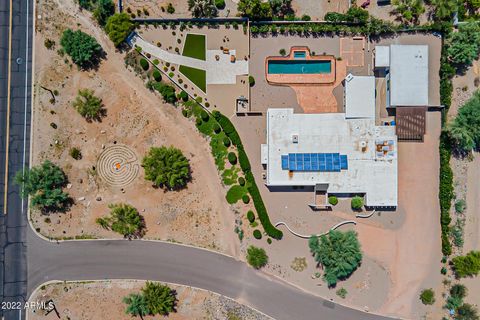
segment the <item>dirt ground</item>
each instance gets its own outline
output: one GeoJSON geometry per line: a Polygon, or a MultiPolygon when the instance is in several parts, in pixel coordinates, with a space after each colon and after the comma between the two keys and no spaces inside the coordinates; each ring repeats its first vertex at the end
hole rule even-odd
{"type": "Polygon", "coordinates": [[[173,106],[162,103],[161,98],[147,90],[142,81],[124,67],[123,54],[118,53],[102,31],[94,25],[86,12],[79,12],[73,1],[41,0],[37,8],[42,18],[37,22],[36,46],[35,93],[32,156],[34,165],[48,158],[61,166],[67,174],[70,184],[66,190],[76,202],[67,214],[51,214],[48,218],[33,210],[32,219],[34,224],[45,236],[58,238],[79,236],[103,238],[119,238],[118,234],[103,229],[94,223],[96,218],[108,213],[108,203],[126,202],[136,207],[145,218],[147,230],[146,238],[168,240],[210,248],[234,255],[238,254],[239,241],[233,232],[235,219],[234,212],[225,200],[226,189],[222,186],[206,140],[199,135],[193,123],[183,117],[173,106]],[[103,148],[116,144],[127,145],[136,155],[139,161],[151,146],[173,145],[181,150],[191,162],[192,180],[184,190],[166,192],[152,187],[150,182],[144,180],[142,168],[136,179],[123,189],[111,187],[92,170],[103,148]],[[68,26],[77,24],[79,29],[94,35],[106,52],[106,59],[102,61],[97,71],[80,71],[57,54],[60,33],[68,26]],[[103,101],[108,115],[100,122],[87,123],[70,105],[79,88],[92,88],[103,101]],[[50,95],[39,86],[60,91],[55,104],[49,103],[50,95]],[[83,156],[81,160],[75,160],[68,154],[71,147],[80,148],[83,156]],[[57,44],[54,50],[47,50],[43,44],[46,37],[55,40],[57,44]],[[52,128],[51,123],[56,123],[57,129],[52,128]]]}
{"type": "Polygon", "coordinates": [[[296,15],[300,17],[305,14],[310,16],[312,20],[322,20],[327,12],[346,12],[349,7],[349,0],[292,0],[292,7],[294,10],[296,15]]]}
{"type": "MultiPolygon", "coordinates": [[[[30,301],[46,302],[52,299],[60,318],[53,311],[46,317],[43,310],[28,310],[28,317],[32,320],[66,319],[85,320],[109,320],[132,319],[132,316],[125,314],[126,304],[122,303],[122,298],[132,293],[140,293],[146,281],[113,280],[115,281],[81,282],[74,282],[49,284],[37,291],[30,301]]],[[[267,320],[271,318],[225,297],[200,289],[184,286],[167,284],[176,291],[178,301],[176,312],[169,314],[167,319],[176,320],[189,320],[193,319],[212,320],[237,319],[252,320],[267,320]]],[[[164,317],[147,316],[143,319],[159,319],[164,317]]]]}

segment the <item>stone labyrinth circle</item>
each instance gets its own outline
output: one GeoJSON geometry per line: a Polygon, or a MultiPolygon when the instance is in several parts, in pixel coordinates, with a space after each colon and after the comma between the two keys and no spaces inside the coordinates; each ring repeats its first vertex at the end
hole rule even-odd
{"type": "Polygon", "coordinates": [[[97,162],[97,168],[99,176],[109,185],[115,187],[124,187],[128,185],[137,177],[139,170],[139,165],[137,157],[133,150],[124,145],[112,145],[114,146],[107,147],[100,155],[97,162]]]}

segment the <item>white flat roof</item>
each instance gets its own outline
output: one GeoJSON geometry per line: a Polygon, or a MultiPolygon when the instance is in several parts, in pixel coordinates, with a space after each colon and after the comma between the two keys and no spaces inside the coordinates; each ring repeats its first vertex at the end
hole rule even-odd
{"type": "Polygon", "coordinates": [[[375,49],[375,67],[389,67],[390,65],[390,47],[388,46],[376,46],[375,49]]]}
{"type": "Polygon", "coordinates": [[[345,96],[346,114],[346,118],[364,118],[375,119],[375,76],[354,76],[350,73],[345,79],[345,96]]]}
{"type": "Polygon", "coordinates": [[[428,106],[428,45],[390,45],[390,104],[393,106],[428,106]]]}
{"type": "Polygon", "coordinates": [[[267,109],[267,142],[268,148],[267,185],[274,186],[314,185],[318,183],[328,183],[328,193],[366,193],[365,202],[367,206],[397,206],[397,139],[394,126],[375,126],[375,119],[345,119],[345,114],[339,113],[317,114],[294,114],[292,109],[267,109]],[[291,153],[339,153],[348,157],[348,169],[337,172],[313,171],[291,171],[282,169],[282,156],[291,153]],[[391,148],[388,157],[376,149],[381,142],[381,148],[391,148]],[[299,137],[297,143],[291,138],[295,135],[299,137]]]}

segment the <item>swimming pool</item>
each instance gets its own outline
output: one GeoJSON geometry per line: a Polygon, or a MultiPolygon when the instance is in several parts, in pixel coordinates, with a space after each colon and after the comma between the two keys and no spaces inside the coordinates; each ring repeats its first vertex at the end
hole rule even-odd
{"type": "Polygon", "coordinates": [[[305,60],[301,61],[291,60],[269,60],[268,63],[268,74],[326,74],[331,73],[331,61],[325,60],[305,60]]]}
{"type": "Polygon", "coordinates": [[[297,59],[305,59],[306,57],[306,52],[304,51],[294,51],[294,58],[297,59]]]}

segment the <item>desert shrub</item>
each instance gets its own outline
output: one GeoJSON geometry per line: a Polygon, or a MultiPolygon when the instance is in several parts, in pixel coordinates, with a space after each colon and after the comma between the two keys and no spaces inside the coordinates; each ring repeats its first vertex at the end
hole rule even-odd
{"type": "Polygon", "coordinates": [[[105,112],[104,106],[102,100],[94,95],[94,91],[89,89],[80,89],[76,98],[73,102],[72,106],[77,110],[79,114],[85,118],[89,122],[94,120],[96,121],[100,121],[105,112]]]}
{"type": "Polygon", "coordinates": [[[329,196],[328,199],[329,203],[334,206],[338,204],[338,198],[335,196],[329,196]]]}
{"type": "Polygon", "coordinates": [[[464,285],[460,284],[454,284],[450,289],[450,295],[453,296],[461,298],[465,298],[467,294],[467,289],[464,285]]]}
{"type": "Polygon", "coordinates": [[[272,239],[270,238],[268,238],[267,241],[268,244],[271,244],[272,243],[272,239]]]}
{"type": "Polygon", "coordinates": [[[154,84],[153,83],[153,88],[159,92],[162,96],[163,99],[167,102],[172,104],[176,103],[177,99],[176,93],[175,92],[175,88],[172,86],[158,82],[154,84]]]}
{"type": "Polygon", "coordinates": [[[449,40],[449,45],[447,48],[447,54],[449,59],[452,63],[461,67],[469,65],[477,58],[480,51],[480,28],[476,22],[472,22],[468,23],[459,25],[458,32],[451,33],[451,37],[449,40]]]}
{"type": "Polygon", "coordinates": [[[462,152],[469,152],[480,147],[480,90],[477,90],[467,102],[462,106],[460,108],[457,115],[453,121],[447,125],[447,129],[452,142],[454,143],[455,148],[462,152]]]}
{"type": "Polygon", "coordinates": [[[221,132],[221,128],[219,124],[218,123],[214,123],[213,127],[213,131],[217,134],[219,134],[221,132]]]}
{"type": "Polygon", "coordinates": [[[200,114],[201,118],[204,122],[207,122],[209,119],[209,114],[204,110],[202,110],[200,114]]]}
{"type": "Polygon", "coordinates": [[[144,58],[141,58],[140,61],[140,66],[141,66],[143,70],[147,71],[149,69],[149,65],[148,61],[144,58]]]}
{"type": "Polygon", "coordinates": [[[171,14],[175,13],[175,9],[173,5],[171,4],[173,3],[168,3],[166,11],[167,11],[167,13],[171,14]]]}
{"type": "Polygon", "coordinates": [[[202,125],[203,121],[202,122],[201,118],[196,118],[196,125],[198,126],[202,125]]]}
{"type": "Polygon", "coordinates": [[[250,223],[253,223],[255,220],[255,216],[253,211],[251,210],[250,209],[247,213],[247,218],[250,223]]]}
{"type": "Polygon", "coordinates": [[[145,170],[145,179],[153,182],[154,186],[161,187],[165,186],[169,189],[179,189],[185,187],[190,178],[190,168],[189,161],[182,153],[179,149],[172,147],[167,147],[164,146],[160,147],[152,147],[142,161],[142,166],[145,170]]]}
{"type": "Polygon", "coordinates": [[[451,220],[450,213],[451,203],[454,197],[453,178],[453,172],[450,166],[450,160],[452,151],[451,148],[450,140],[444,131],[440,138],[439,150],[440,154],[440,172],[439,176],[440,180],[439,191],[439,199],[441,212],[440,216],[441,228],[442,254],[446,256],[451,255],[451,244],[449,238],[450,226],[451,220]]]}
{"type": "Polygon", "coordinates": [[[245,184],[245,179],[243,177],[239,177],[238,180],[238,182],[240,186],[244,186],[245,184]]]}
{"type": "Polygon", "coordinates": [[[136,208],[132,206],[127,204],[120,203],[118,204],[109,204],[110,212],[109,216],[97,218],[96,222],[104,228],[109,229],[113,231],[121,234],[125,237],[141,237],[145,226],[143,218],[139,213],[136,208]]]}
{"type": "Polygon", "coordinates": [[[229,152],[227,158],[228,156],[228,161],[233,165],[237,163],[237,157],[235,153],[233,152],[229,152]]]}
{"type": "Polygon", "coordinates": [[[14,180],[17,185],[21,187],[21,194],[22,198],[30,197],[30,204],[32,207],[40,209],[43,213],[54,212],[65,212],[68,208],[71,202],[71,199],[67,193],[63,192],[63,189],[67,183],[67,177],[61,168],[47,160],[41,164],[25,170],[25,173],[21,170],[17,173],[14,180]]]}
{"type": "Polygon", "coordinates": [[[286,50],[282,48],[282,49],[279,50],[279,54],[282,56],[285,56],[286,54],[286,50]]]}
{"type": "Polygon", "coordinates": [[[256,229],[253,232],[253,234],[254,238],[258,240],[262,238],[262,235],[260,230],[256,229]]]}
{"type": "Polygon", "coordinates": [[[363,205],[364,205],[364,201],[363,197],[357,196],[356,196],[351,199],[351,206],[353,210],[358,210],[362,209],[363,205]]]}
{"type": "Polygon", "coordinates": [[[125,297],[124,297],[122,301],[127,305],[125,312],[125,313],[134,317],[135,317],[139,316],[141,319],[150,313],[147,302],[145,298],[142,294],[137,294],[133,293],[129,295],[125,297]]]}
{"type": "Polygon", "coordinates": [[[246,191],[245,188],[238,185],[234,185],[227,191],[226,198],[227,202],[230,204],[236,203],[238,201],[242,198],[246,191]]]}
{"type": "Polygon", "coordinates": [[[160,71],[159,71],[155,69],[152,74],[152,75],[155,80],[155,81],[160,82],[162,79],[160,71]]]}
{"type": "Polygon", "coordinates": [[[115,10],[115,4],[111,1],[113,0],[96,0],[96,6],[94,12],[93,10],[93,15],[95,19],[96,19],[100,26],[105,26],[107,19],[114,14],[115,10]]]}
{"type": "Polygon", "coordinates": [[[268,262],[268,257],[264,249],[252,246],[247,247],[247,261],[250,265],[256,269],[259,269],[265,266],[268,262]]]}
{"type": "Polygon", "coordinates": [[[455,202],[455,211],[458,213],[463,213],[466,208],[466,204],[465,200],[461,199],[455,202]]]}
{"type": "Polygon", "coordinates": [[[169,72],[168,74],[170,78],[173,78],[174,77],[174,73],[173,72],[169,72]]]}
{"type": "Polygon", "coordinates": [[[223,0],[215,0],[215,6],[218,7],[216,8],[221,10],[225,8],[225,1],[223,0]]]}
{"type": "Polygon", "coordinates": [[[153,62],[154,65],[159,65],[160,63],[161,62],[157,59],[154,59],[153,62]]]}
{"type": "Polygon", "coordinates": [[[460,278],[470,276],[476,276],[480,271],[480,251],[471,251],[464,256],[457,256],[452,259],[453,268],[456,276],[460,278]]]}
{"type": "Polygon", "coordinates": [[[106,23],[105,30],[108,35],[110,39],[114,44],[114,45],[118,47],[123,43],[130,33],[133,30],[134,26],[127,13],[116,13],[108,18],[106,23]]]}
{"type": "Polygon", "coordinates": [[[72,158],[76,160],[80,160],[82,157],[81,150],[78,148],[74,147],[69,150],[69,154],[72,158]]]}
{"type": "Polygon", "coordinates": [[[87,68],[98,64],[99,58],[102,51],[102,47],[98,43],[95,38],[79,30],[73,31],[70,29],[68,29],[63,32],[60,43],[65,53],[66,53],[71,57],[73,62],[82,68],[87,68]]]}
{"type": "Polygon", "coordinates": [[[231,144],[230,139],[227,137],[226,136],[223,140],[223,142],[224,146],[228,148],[231,144]]]}
{"type": "Polygon", "coordinates": [[[342,280],[350,276],[358,267],[361,263],[362,259],[362,255],[359,242],[357,238],[357,234],[353,231],[348,231],[344,232],[332,230],[327,234],[320,236],[312,236],[309,240],[309,247],[316,261],[325,268],[324,279],[327,282],[328,286],[335,286],[339,280],[342,280]]]}
{"type": "Polygon", "coordinates": [[[55,41],[51,39],[47,38],[44,41],[44,46],[49,50],[51,50],[55,45],[55,41]]]}
{"type": "Polygon", "coordinates": [[[447,268],[446,267],[442,267],[441,269],[441,273],[442,275],[446,275],[447,273],[447,268]]]}
{"type": "Polygon", "coordinates": [[[189,97],[187,93],[187,91],[186,93],[183,89],[180,93],[180,96],[179,96],[181,100],[185,102],[188,101],[189,97]]]}
{"type": "Polygon", "coordinates": [[[250,201],[250,197],[246,194],[242,196],[242,200],[244,204],[248,204],[250,201]]]}
{"type": "Polygon", "coordinates": [[[342,297],[340,298],[345,299],[347,294],[348,294],[348,292],[345,288],[341,288],[336,291],[337,296],[342,297]]]}
{"type": "Polygon", "coordinates": [[[464,304],[458,307],[456,311],[455,317],[455,320],[478,320],[479,318],[478,312],[476,308],[474,306],[467,303],[464,303],[464,304]]]}
{"type": "Polygon", "coordinates": [[[433,289],[425,289],[421,292],[420,297],[420,299],[424,305],[430,305],[434,304],[435,300],[435,295],[433,289]]]}

